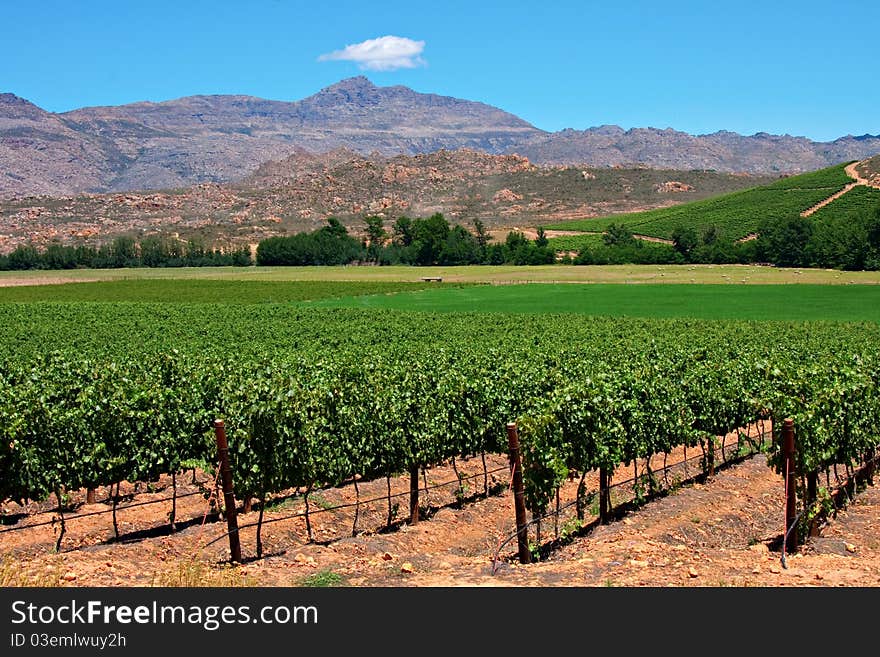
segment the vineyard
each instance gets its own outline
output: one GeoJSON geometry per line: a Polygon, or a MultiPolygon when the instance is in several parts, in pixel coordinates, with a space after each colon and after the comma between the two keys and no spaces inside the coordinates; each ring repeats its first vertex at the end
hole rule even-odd
{"type": "Polygon", "coordinates": [[[642,212],[579,220],[545,226],[549,229],[602,232],[612,223],[623,224],[635,233],[656,237],[671,239],[673,231],[679,226],[688,226],[699,230],[711,226],[718,227],[729,239],[739,239],[756,232],[763,221],[770,222],[797,217],[800,213],[833,194],[852,181],[844,171],[845,164],[817,171],[787,178],[768,185],[682,205],[642,212]]]}
{"type": "Polygon", "coordinates": [[[880,206],[880,189],[864,186],[856,186],[833,203],[821,209],[814,215],[814,219],[819,223],[832,219],[838,219],[842,221],[851,220],[860,215],[864,215],[880,206]]]}
{"type": "Polygon", "coordinates": [[[563,482],[598,470],[613,478],[616,468],[686,448],[698,448],[708,469],[718,439],[765,419],[775,432],[766,456],[779,469],[781,418],[793,418],[798,429],[797,475],[811,507],[824,504],[829,491],[818,485],[820,474],[839,466],[849,472],[874,454],[878,441],[880,367],[877,324],[716,322],[677,320],[574,319],[565,315],[431,314],[311,308],[276,304],[109,304],[9,303],[0,307],[0,497],[21,502],[65,499],[69,492],[135,481],[148,482],[192,468],[215,472],[214,419],[226,422],[236,499],[256,501],[263,510],[276,495],[296,488],[307,498],[314,491],[356,481],[388,481],[401,474],[414,474],[469,458],[507,454],[506,424],[516,421],[520,432],[527,506],[534,515],[544,514],[563,482]]]}
{"type": "MultiPolygon", "coordinates": [[[[567,235],[549,238],[549,245],[556,251],[571,251],[576,252],[586,247],[591,248],[600,247],[604,245],[603,237],[601,234],[586,233],[577,235],[567,235]]],[[[668,247],[661,242],[641,241],[641,248],[663,249],[668,247]]]]}

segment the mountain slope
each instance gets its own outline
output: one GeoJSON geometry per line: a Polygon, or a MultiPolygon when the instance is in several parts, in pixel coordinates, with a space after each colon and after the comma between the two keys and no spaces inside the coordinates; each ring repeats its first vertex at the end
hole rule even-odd
{"type": "Polygon", "coordinates": [[[12,94],[0,94],[0,195],[13,193],[24,194],[53,194],[66,190],[100,188],[115,169],[125,165],[125,159],[114,147],[112,142],[99,135],[84,133],[70,126],[58,115],[49,113],[27,101],[12,94]]]}
{"type": "Polygon", "coordinates": [[[334,215],[356,233],[363,229],[365,215],[383,215],[387,228],[398,216],[426,216],[441,211],[452,221],[469,225],[477,217],[489,228],[527,226],[573,218],[662,206],[712,196],[769,182],[772,178],[707,172],[610,169],[585,170],[579,167],[538,167],[518,155],[491,155],[470,149],[442,150],[427,154],[365,157],[345,148],[317,155],[298,148],[289,158],[261,165],[256,172],[237,184],[202,184],[169,192],[92,194],[61,198],[37,198],[0,202],[0,254],[26,242],[43,245],[51,241],[100,244],[122,234],[139,236],[160,233],[248,244],[269,236],[317,228],[334,215]]]}

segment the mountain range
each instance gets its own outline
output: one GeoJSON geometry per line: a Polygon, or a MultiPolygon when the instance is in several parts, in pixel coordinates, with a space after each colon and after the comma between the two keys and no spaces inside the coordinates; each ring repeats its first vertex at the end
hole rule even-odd
{"type": "Polygon", "coordinates": [[[519,154],[535,164],[573,164],[598,167],[616,166],[772,174],[801,172],[880,153],[880,135],[846,136],[831,142],[815,142],[805,138],[758,133],[749,137],[725,131],[697,136],[670,129],[640,128],[625,130],[617,126],[546,132],[509,113],[486,104],[416,91],[403,86],[378,87],[361,76],[346,79],[302,100],[290,102],[231,95],[193,96],[162,102],[142,102],[118,106],[84,108],[62,113],[51,113],[11,93],[0,94],[0,196],[58,195],[178,188],[196,184],[237,182],[255,173],[264,162],[282,160],[302,150],[320,154],[344,147],[364,156],[412,155],[465,148],[492,154],[519,154]]]}

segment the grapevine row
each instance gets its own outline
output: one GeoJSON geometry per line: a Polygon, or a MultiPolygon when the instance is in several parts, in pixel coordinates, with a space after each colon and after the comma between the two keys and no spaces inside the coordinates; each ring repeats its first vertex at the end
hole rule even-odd
{"type": "MultiPolygon", "coordinates": [[[[110,328],[76,332],[63,321],[53,326],[57,339],[44,348],[5,349],[0,371],[0,498],[41,500],[61,491],[145,479],[214,461],[212,419],[223,418],[227,424],[237,496],[263,498],[277,491],[332,486],[353,477],[382,477],[440,464],[454,457],[506,451],[505,424],[514,419],[520,426],[529,506],[540,513],[567,474],[614,466],[686,446],[703,444],[758,419],[792,417],[798,429],[799,469],[810,474],[832,463],[851,463],[878,447],[880,369],[876,327],[855,325],[613,320],[553,317],[466,316],[267,308],[225,309],[227,326],[212,333],[191,320],[211,307],[185,308],[164,316],[148,304],[104,304],[102,308],[67,307],[82,326],[93,320],[85,313],[120,313],[110,328]],[[139,346],[124,327],[134,324],[148,337],[139,346]]],[[[21,344],[22,329],[45,330],[38,318],[59,315],[59,306],[21,307],[22,317],[3,309],[19,330],[5,326],[0,345],[21,344]]],[[[768,457],[778,466],[778,439],[768,457]]]]}

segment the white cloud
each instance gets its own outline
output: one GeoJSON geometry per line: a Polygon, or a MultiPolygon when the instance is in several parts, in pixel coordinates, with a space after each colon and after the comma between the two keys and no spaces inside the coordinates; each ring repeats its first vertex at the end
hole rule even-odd
{"type": "Polygon", "coordinates": [[[321,55],[317,61],[355,61],[362,70],[385,71],[391,71],[403,68],[414,68],[425,65],[425,61],[420,56],[425,46],[425,41],[416,41],[403,37],[389,35],[367,40],[353,45],[347,45],[344,49],[321,55]]]}

